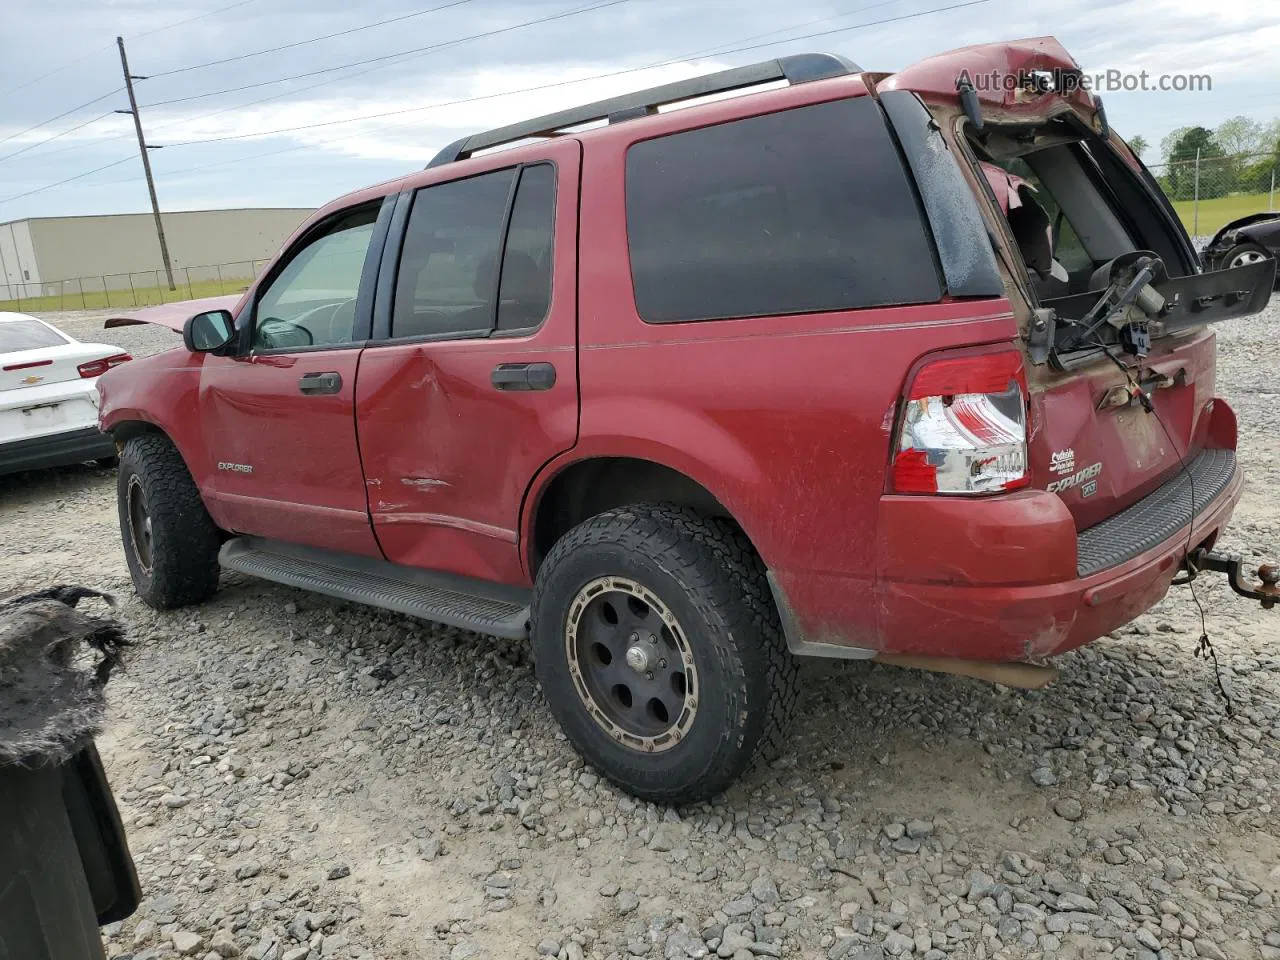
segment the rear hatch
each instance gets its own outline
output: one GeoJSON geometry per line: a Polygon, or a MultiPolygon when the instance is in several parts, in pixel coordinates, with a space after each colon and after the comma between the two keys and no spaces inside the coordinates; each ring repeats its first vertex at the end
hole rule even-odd
{"type": "Polygon", "coordinates": [[[1107,358],[1100,359],[1077,371],[1061,374],[1033,366],[1029,450],[1032,486],[1058,493],[1082,529],[1087,528],[1141,499],[1175,475],[1204,446],[1207,423],[1200,423],[1214,394],[1215,339],[1208,330],[1185,339],[1155,342],[1146,362],[1124,374],[1107,358]],[[1150,414],[1132,392],[1130,377],[1140,385],[1154,409],[1150,414]]]}
{"type": "Polygon", "coordinates": [[[1056,492],[1084,530],[1115,514],[1169,482],[1207,447],[1234,447],[1234,430],[1213,414],[1215,343],[1210,322],[1262,310],[1270,294],[1275,262],[1205,275],[1186,233],[1148,172],[1107,125],[1099,101],[1079,84],[1080,68],[1052,37],[960,49],[875,80],[878,90],[911,90],[923,100],[959,158],[1020,296],[1012,296],[1024,335],[1031,409],[1028,450],[1032,486],[1056,492]],[[1143,297],[1126,306],[1120,300],[1140,289],[1143,297]]]}

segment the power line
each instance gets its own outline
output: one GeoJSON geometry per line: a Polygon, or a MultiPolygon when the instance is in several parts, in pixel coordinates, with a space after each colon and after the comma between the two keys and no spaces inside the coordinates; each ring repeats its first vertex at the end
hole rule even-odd
{"type": "Polygon", "coordinates": [[[150,74],[150,78],[154,79],[238,61],[349,35],[393,23],[400,22],[435,12],[475,2],[475,0],[451,0],[451,2],[324,35],[297,41],[238,55],[150,74]]]}
{"type": "MultiPolygon", "coordinates": [[[[688,57],[675,60],[663,61],[659,63],[603,75],[607,77],[630,73],[685,61],[696,57],[714,55],[720,52],[720,48],[729,44],[755,40],[766,37],[816,24],[839,19],[872,9],[878,8],[898,1],[896,0],[881,0],[881,1],[843,13],[794,24],[775,30],[740,38],[734,41],[729,41],[688,57]]],[[[474,2],[474,0],[452,0],[452,2],[439,6],[366,25],[327,35],[263,50],[252,53],[210,62],[190,67],[149,75],[153,78],[159,77],[194,69],[200,67],[229,62],[271,52],[276,52],[290,47],[333,38],[393,22],[460,5],[465,3],[474,2]]],[[[152,128],[153,135],[168,128],[194,123],[233,111],[246,109],[289,96],[294,96],[331,82],[350,79],[382,68],[379,66],[342,77],[324,81],[298,89],[294,89],[239,105],[226,107],[209,113],[165,124],[152,128]]],[[[79,126],[70,129],[56,136],[4,157],[0,157],[0,162],[34,147],[58,138],[79,128],[79,126]]],[[[52,156],[69,149],[76,149],[75,146],[43,154],[43,156],[52,156]]],[[[120,140],[129,138],[128,133],[107,139],[111,140],[120,140]]],[[[593,78],[582,78],[574,81],[567,81],[560,85],[582,82],[593,78]]],[[[203,141],[189,141],[176,145],[184,145],[184,143],[205,142],[203,141]]],[[[779,40],[775,43],[788,42],[785,40],[779,40]]],[[[375,115],[375,118],[386,115],[375,115]]],[[[80,126],[88,126],[87,122],[80,126]]],[[[234,4],[231,6],[238,6],[242,4],[234,4]]],[[[103,117],[97,117],[93,122],[103,117]]],[[[247,3],[253,0],[246,0],[247,3]]],[[[443,106],[449,104],[439,104],[443,106]]]]}
{"type": "Polygon", "coordinates": [[[61,113],[23,130],[0,139],[0,144],[34,131],[80,110],[98,103],[123,91],[124,87],[120,87],[61,113]]]}
{"type": "MultiPolygon", "coordinates": [[[[44,139],[0,157],[0,163],[20,155],[45,144],[51,142],[112,115],[112,111],[108,111],[44,139]]],[[[51,151],[55,153],[59,151],[51,151]]]]}
{"type": "Polygon", "coordinates": [[[96,173],[137,159],[134,154],[71,177],[18,194],[0,199],[0,204],[6,203],[36,194],[78,180],[96,173]]]}
{"type": "MultiPolygon", "coordinates": [[[[91,51],[52,70],[28,80],[18,86],[12,87],[0,92],[0,97],[4,97],[64,71],[95,56],[102,51],[113,48],[115,44],[106,44],[91,51]]],[[[180,26],[242,6],[256,0],[237,0],[237,2],[191,18],[173,23],[136,35],[135,39],[147,36],[180,26]]]]}
{"type": "MultiPolygon", "coordinates": [[[[349,80],[383,68],[384,64],[341,77],[322,81],[237,105],[228,106],[196,117],[177,121],[154,128],[153,134],[176,126],[187,125],[234,111],[246,109],[286,97],[293,97],[329,83],[349,80]]],[[[875,3],[839,14],[790,25],[786,27],[729,41],[681,59],[627,70],[620,73],[629,73],[674,63],[678,63],[704,55],[714,55],[721,47],[729,44],[746,42],[815,24],[839,19],[897,2],[899,0],[881,0],[875,3]]]]}
{"type": "Polygon", "coordinates": [[[109,44],[97,48],[86,54],[70,61],[59,67],[28,80],[23,83],[0,92],[0,97],[7,96],[66,70],[95,56],[102,51],[110,48],[113,44],[109,44]]]}
{"type": "MultiPolygon", "coordinates": [[[[321,41],[349,35],[369,29],[425,15],[434,12],[474,2],[476,0],[451,0],[448,3],[329,34],[244,54],[162,72],[151,74],[147,78],[157,78],[199,69],[205,67],[237,61],[321,41]]],[[[159,28],[136,35],[135,38],[149,35],[189,23],[254,2],[256,0],[239,0],[237,2],[200,15],[159,28]]],[[[97,121],[110,114],[108,112],[69,129],[0,158],[0,162],[17,156],[97,121]]],[[[68,114],[62,114],[21,133],[0,140],[1,143],[52,122],[68,114]]],[[[99,51],[94,52],[44,76],[50,75],[92,56],[99,51]]],[[[200,120],[226,111],[217,111],[199,118],[200,120]]],[[[124,135],[113,139],[125,139],[128,135],[124,135]]],[[[33,80],[22,86],[37,82],[33,80]]],[[[77,107],[68,113],[82,108],[77,107]]],[[[47,156],[59,151],[53,151],[47,156]]]]}
{"type": "Polygon", "coordinates": [[[250,4],[257,0],[237,0],[237,2],[179,21],[147,31],[133,35],[131,39],[135,40],[204,19],[250,4]]]}
{"type": "Polygon", "coordinates": [[[553,15],[542,17],[439,43],[307,72],[200,94],[158,101],[141,105],[147,108],[164,106],[212,97],[345,70],[352,67],[416,56],[468,42],[514,31],[526,27],[554,21],[629,2],[631,0],[602,0],[587,6],[553,15]]]}
{"type": "MultiPolygon", "coordinates": [[[[639,72],[664,66],[688,62],[710,55],[724,55],[902,21],[984,4],[991,0],[968,0],[914,13],[760,43],[756,43],[666,60],[621,70],[530,87],[393,111],[260,133],[177,143],[172,146],[192,145],[258,137],[417,112],[450,106],[485,101],[518,94],[562,87],[639,72]]],[[[265,158],[314,147],[304,143],[276,150],[165,172],[170,176],[202,171],[210,168],[265,158]]],[[[4,203],[74,181],[128,161],[128,157],[64,180],[0,201],[4,203]]],[[[781,28],[773,33],[787,32],[814,23],[851,15],[886,4],[879,2],[844,14],[781,28]]],[[[400,123],[332,139],[328,142],[339,142],[382,130],[397,129],[400,123]]],[[[728,43],[739,43],[770,35],[766,32],[728,43]]],[[[131,180],[106,181],[105,184],[131,182],[131,180]]]]}
{"type": "MultiPolygon", "coordinates": [[[[698,54],[595,75],[544,84],[518,89],[378,113],[301,125],[268,131],[176,142],[169,146],[186,146],[257,138],[413,113],[485,101],[518,94],[559,88],[589,81],[610,78],[698,59],[698,54]]],[[[991,0],[967,0],[963,2],[909,14],[776,40],[719,50],[710,55],[719,56],[759,49],[765,47],[908,20],[987,3],[991,0]]],[[[793,26],[784,29],[797,29],[793,26]]]]}

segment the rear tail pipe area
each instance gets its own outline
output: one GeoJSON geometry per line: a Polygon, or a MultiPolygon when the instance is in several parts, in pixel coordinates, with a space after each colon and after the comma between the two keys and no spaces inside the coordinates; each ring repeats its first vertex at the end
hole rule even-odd
{"type": "Polygon", "coordinates": [[[873,657],[873,662],[902,667],[969,677],[1021,689],[1041,689],[1058,678],[1058,671],[1056,667],[1020,662],[991,662],[967,660],[957,658],[881,653],[873,657]]]}

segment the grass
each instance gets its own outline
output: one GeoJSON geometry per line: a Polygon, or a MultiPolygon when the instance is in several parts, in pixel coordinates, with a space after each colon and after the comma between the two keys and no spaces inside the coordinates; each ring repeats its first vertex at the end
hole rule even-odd
{"type": "Polygon", "coordinates": [[[1268,211],[1270,198],[1268,192],[1249,195],[1236,195],[1200,201],[1197,220],[1194,200],[1174,201],[1174,206],[1188,233],[1192,235],[1210,236],[1228,222],[1247,215],[1268,211]]]}
{"type": "MultiPolygon", "coordinates": [[[[62,293],[49,296],[4,300],[0,300],[0,311],[12,311],[29,313],[64,310],[118,308],[122,311],[144,306],[241,292],[252,282],[248,279],[227,277],[222,280],[190,281],[176,277],[176,290],[169,290],[166,285],[105,290],[100,287],[93,289],[87,282],[82,293],[76,281],[68,281],[62,284],[62,293]]],[[[46,289],[54,285],[45,284],[46,289]]]]}

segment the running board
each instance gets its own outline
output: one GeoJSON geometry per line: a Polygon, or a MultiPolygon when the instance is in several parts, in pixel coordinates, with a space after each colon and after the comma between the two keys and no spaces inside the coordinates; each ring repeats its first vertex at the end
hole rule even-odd
{"type": "Polygon", "coordinates": [[[218,560],[224,569],[330,596],[489,635],[512,639],[528,639],[530,590],[454,575],[405,567],[380,560],[245,536],[231,539],[222,546],[218,560]]]}

